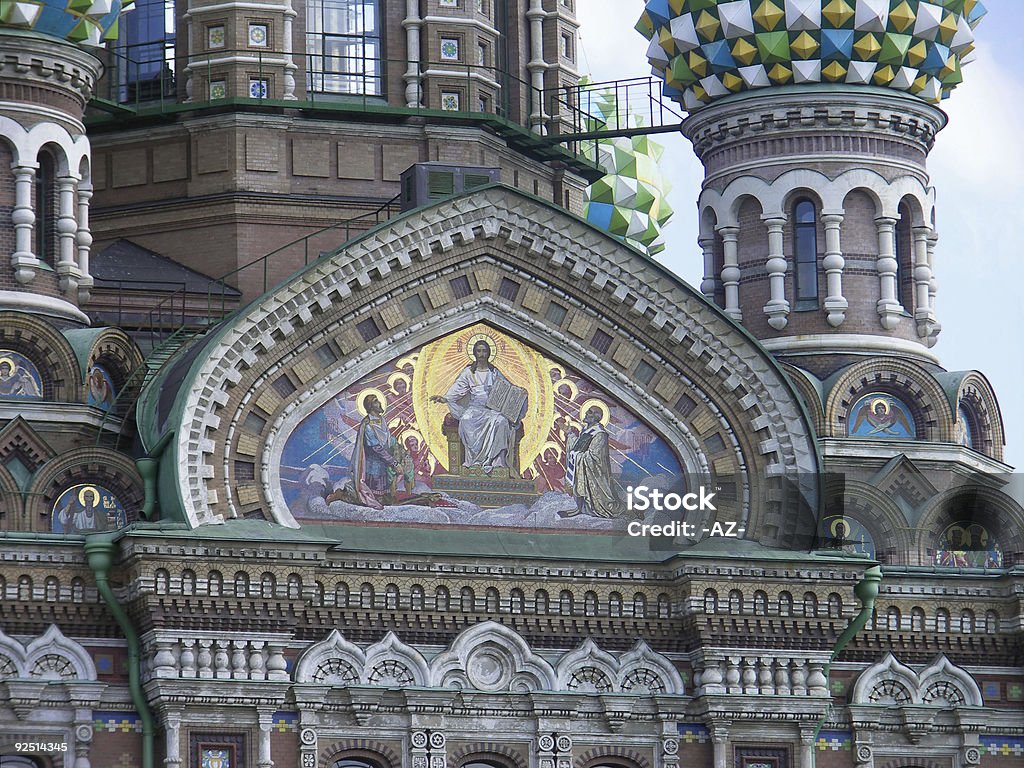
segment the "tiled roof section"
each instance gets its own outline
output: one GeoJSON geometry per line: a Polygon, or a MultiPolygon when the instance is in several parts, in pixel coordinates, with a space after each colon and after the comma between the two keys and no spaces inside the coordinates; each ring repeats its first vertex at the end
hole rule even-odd
{"type": "MultiPolygon", "coordinates": [[[[120,239],[93,255],[90,265],[90,273],[99,281],[97,288],[104,288],[103,281],[120,280],[130,284],[123,287],[139,290],[172,292],[184,288],[189,292],[206,293],[212,285],[216,288],[217,296],[221,295],[222,290],[217,279],[184,266],[160,254],[126,239],[120,239]]],[[[241,292],[230,286],[224,286],[223,293],[229,296],[239,296],[241,292]]]]}

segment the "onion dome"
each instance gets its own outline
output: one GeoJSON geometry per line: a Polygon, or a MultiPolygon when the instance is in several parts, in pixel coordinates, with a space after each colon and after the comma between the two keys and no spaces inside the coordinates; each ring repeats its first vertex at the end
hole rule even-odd
{"type": "Polygon", "coordinates": [[[118,18],[122,10],[127,10],[135,0],[0,0],[0,28],[23,30],[73,43],[85,47],[102,47],[107,40],[116,40],[118,33],[118,18]]]}
{"type": "Polygon", "coordinates": [[[929,103],[939,103],[962,81],[961,69],[974,49],[974,29],[987,11],[979,0],[661,0],[649,0],[636,27],[650,42],[647,54],[655,73],[665,79],[665,93],[691,111],[734,93],[769,87],[820,83],[876,86],[910,93],[929,103]]]}

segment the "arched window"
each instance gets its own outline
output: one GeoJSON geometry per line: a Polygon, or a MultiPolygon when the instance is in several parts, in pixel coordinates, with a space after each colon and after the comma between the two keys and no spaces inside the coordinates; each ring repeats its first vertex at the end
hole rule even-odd
{"type": "Polygon", "coordinates": [[[792,615],[793,607],[793,596],[788,592],[784,591],[780,593],[778,601],[779,607],[779,616],[788,617],[792,615]]]}
{"type": "Polygon", "coordinates": [[[547,614],[549,609],[549,600],[548,593],[544,590],[537,590],[535,594],[535,613],[540,614],[547,614]]]}
{"type": "Polygon", "coordinates": [[[561,614],[565,616],[570,616],[573,614],[574,606],[574,601],[572,593],[567,590],[562,590],[559,595],[559,609],[561,614]]]}
{"type": "Polygon", "coordinates": [[[49,602],[56,602],[59,598],[59,583],[56,577],[50,576],[45,579],[44,585],[45,599],[49,602]]]}
{"type": "Polygon", "coordinates": [[[949,632],[950,615],[948,610],[941,608],[937,610],[936,617],[936,632],[945,633],[949,632]]]}
{"type": "Polygon", "coordinates": [[[707,589],[704,593],[703,601],[705,614],[712,615],[716,614],[718,609],[718,597],[717,592],[713,589],[707,589]]]}
{"type": "Polygon", "coordinates": [[[796,201],[793,210],[793,226],[796,296],[797,300],[809,303],[818,301],[817,236],[817,216],[814,203],[807,198],[796,201]]]}
{"type": "Polygon", "coordinates": [[[155,572],[154,583],[154,589],[157,595],[165,595],[169,593],[170,589],[170,579],[169,572],[165,569],[159,569],[155,572]]]}
{"type": "Polygon", "coordinates": [[[399,590],[396,584],[388,584],[385,588],[385,608],[388,610],[397,610],[399,603],[399,590]]]}
{"type": "Polygon", "coordinates": [[[637,618],[642,618],[646,617],[647,602],[646,597],[643,593],[635,593],[633,600],[633,616],[637,618]]]}
{"type": "Polygon", "coordinates": [[[899,207],[900,218],[895,227],[895,253],[897,265],[896,276],[896,300],[908,313],[913,311],[912,301],[913,293],[913,215],[908,205],[902,203],[899,207]]]}
{"type": "Polygon", "coordinates": [[[493,587],[489,587],[485,592],[485,609],[490,613],[497,613],[500,609],[500,596],[498,590],[493,587]]]}
{"type": "Polygon", "coordinates": [[[373,587],[370,583],[362,583],[360,591],[360,607],[364,609],[371,609],[374,607],[375,591],[373,587]]]}
{"type": "Polygon", "coordinates": [[[767,596],[765,592],[758,590],[753,594],[753,608],[755,616],[764,616],[767,612],[767,596]]]}
{"type": "Polygon", "coordinates": [[[261,596],[265,599],[271,599],[275,597],[276,587],[276,577],[271,573],[267,572],[262,575],[261,580],[261,596]]]}
{"type": "Polygon", "coordinates": [[[804,617],[817,617],[818,603],[817,597],[814,593],[806,592],[803,601],[803,611],[804,617]]]}
{"type": "Polygon", "coordinates": [[[223,575],[218,571],[212,571],[208,573],[207,582],[207,587],[209,596],[214,597],[218,597],[222,595],[223,589],[223,575]]]}
{"type": "MultiPolygon", "coordinates": [[[[84,601],[84,581],[79,577],[74,577],[71,582],[71,598],[73,602],[79,603],[84,601]]],[[[0,598],[4,595],[5,589],[5,583],[0,579],[0,598]]]]}
{"type": "Polygon", "coordinates": [[[743,598],[741,592],[737,590],[730,591],[728,599],[729,603],[729,613],[732,615],[737,615],[742,613],[743,598]]]}
{"type": "Polygon", "coordinates": [[[994,611],[987,611],[985,617],[985,634],[997,634],[998,632],[1000,620],[998,614],[994,611]]]}
{"type": "Polygon", "coordinates": [[[598,598],[595,592],[591,591],[587,591],[584,596],[584,614],[587,616],[596,616],[598,612],[598,598]]]}
{"type": "Polygon", "coordinates": [[[657,614],[659,619],[666,619],[670,617],[671,606],[669,596],[663,593],[658,595],[657,602],[657,614]]]}
{"type": "Polygon", "coordinates": [[[187,569],[182,572],[181,581],[181,594],[188,596],[195,595],[196,591],[197,579],[196,574],[191,569],[187,569]]]}
{"type": "Polygon", "coordinates": [[[381,768],[380,764],[374,761],[361,757],[356,758],[345,758],[338,760],[333,764],[332,768],[381,768]]]}
{"type": "Polygon", "coordinates": [[[835,593],[831,593],[828,597],[828,614],[830,619],[838,619],[842,618],[842,611],[843,609],[841,596],[835,593]]]}
{"type": "Polygon", "coordinates": [[[609,594],[609,616],[615,618],[622,617],[623,600],[622,595],[616,591],[609,594]]]}
{"type": "Polygon", "coordinates": [[[916,632],[922,632],[924,629],[924,625],[925,615],[923,609],[919,607],[913,607],[911,614],[911,631],[916,632]]]}
{"type": "Polygon", "coordinates": [[[337,582],[335,589],[335,603],[336,607],[348,607],[350,591],[347,583],[341,582],[337,582]]]}
{"type": "Polygon", "coordinates": [[[450,594],[448,589],[443,586],[438,586],[435,591],[435,609],[439,611],[450,611],[450,594]]]}
{"type": "Polygon", "coordinates": [[[234,590],[236,598],[244,598],[248,596],[250,582],[248,574],[244,572],[236,572],[234,579],[234,590]]]}
{"type": "Polygon", "coordinates": [[[289,599],[297,599],[301,598],[302,588],[302,581],[300,576],[296,574],[289,574],[287,581],[287,595],[289,599]]]}
{"type": "Polygon", "coordinates": [[[415,611],[419,611],[424,610],[425,604],[425,592],[423,586],[416,584],[411,587],[410,594],[410,608],[415,611]]]}
{"type": "Polygon", "coordinates": [[[35,175],[35,201],[34,248],[36,256],[39,260],[52,266],[56,264],[56,244],[55,239],[57,198],[55,182],[55,162],[49,151],[43,150],[38,157],[38,168],[35,175]]]}
{"type": "Polygon", "coordinates": [[[510,592],[510,609],[513,614],[522,614],[524,610],[524,606],[525,600],[523,590],[516,588],[510,592]]]}
{"type": "Polygon", "coordinates": [[[310,0],[306,7],[306,43],[309,89],[315,92],[356,95],[381,95],[383,91],[383,68],[381,42],[381,23],[378,0],[310,0]]]}
{"type": "Polygon", "coordinates": [[[899,631],[901,627],[901,614],[898,608],[892,605],[887,611],[887,617],[886,628],[890,631],[899,631]]]}
{"type": "Polygon", "coordinates": [[[961,613],[960,628],[961,633],[966,634],[971,634],[974,630],[974,621],[975,619],[974,614],[970,609],[966,609],[961,613]]]}
{"type": "Polygon", "coordinates": [[[467,586],[462,588],[461,593],[461,604],[460,608],[462,612],[467,613],[473,612],[475,607],[475,595],[474,590],[470,587],[467,586]]]}

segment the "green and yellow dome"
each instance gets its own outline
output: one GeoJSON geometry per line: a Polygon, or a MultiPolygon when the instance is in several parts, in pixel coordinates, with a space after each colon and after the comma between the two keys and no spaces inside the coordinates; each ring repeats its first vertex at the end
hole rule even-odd
{"type": "Polygon", "coordinates": [[[665,93],[692,111],[731,94],[772,86],[826,83],[880,86],[911,93],[932,104],[941,101],[962,81],[961,68],[974,48],[974,29],[987,11],[979,0],[711,0],[648,0],[636,28],[650,40],[647,55],[655,71],[665,79],[665,93]]]}
{"type": "Polygon", "coordinates": [[[20,29],[71,42],[84,47],[102,47],[107,40],[116,40],[118,33],[118,18],[121,12],[131,6],[133,0],[0,0],[0,29],[20,29]]]}

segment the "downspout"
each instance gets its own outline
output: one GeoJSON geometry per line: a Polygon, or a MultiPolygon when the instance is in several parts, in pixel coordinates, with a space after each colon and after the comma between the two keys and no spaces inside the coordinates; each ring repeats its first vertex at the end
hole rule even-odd
{"type": "Polygon", "coordinates": [[[136,459],[136,466],[143,481],[144,499],[141,515],[145,520],[151,520],[157,504],[157,487],[159,464],[159,458],[170,442],[174,431],[168,431],[156,444],[152,450],[144,457],[136,459]]]}
{"type": "MultiPolygon", "coordinates": [[[[861,610],[837,640],[829,661],[824,668],[824,674],[828,682],[832,664],[851,641],[866,625],[873,613],[876,600],[878,596],[882,579],[882,573],[880,565],[874,565],[865,570],[863,578],[855,587],[855,595],[861,602],[861,610]]],[[[814,733],[811,749],[811,761],[805,768],[814,768],[816,761],[816,751],[815,747],[818,737],[827,717],[827,713],[819,721],[814,733]]],[[[831,685],[827,686],[831,696],[831,685]]]]}
{"type": "Polygon", "coordinates": [[[98,590],[125,636],[128,646],[128,659],[129,689],[132,701],[142,721],[142,757],[141,768],[154,768],[154,742],[155,732],[153,719],[140,681],[141,655],[139,638],[129,618],[115,596],[108,580],[108,573],[112,563],[114,548],[113,534],[91,534],[86,537],[85,550],[89,567],[93,570],[98,590]]]}

